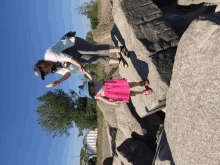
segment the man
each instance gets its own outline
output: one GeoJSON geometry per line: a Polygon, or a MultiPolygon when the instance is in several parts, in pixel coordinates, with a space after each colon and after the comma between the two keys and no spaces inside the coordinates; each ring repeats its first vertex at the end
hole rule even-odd
{"type": "Polygon", "coordinates": [[[102,54],[106,53],[107,54],[111,52],[123,52],[129,58],[129,53],[126,47],[122,46],[119,48],[113,46],[107,45],[94,45],[78,37],[75,37],[75,32],[70,32],[65,35],[62,38],[58,43],[52,46],[46,51],[44,60],[40,60],[34,65],[33,70],[35,75],[39,76],[44,80],[46,75],[50,73],[58,73],[64,75],[61,79],[52,83],[53,87],[58,86],[62,82],[69,78],[71,74],[76,74],[79,69],[82,72],[86,71],[86,69],[82,63],[103,64],[112,64],[116,63],[123,64],[124,68],[128,66],[127,62],[121,57],[117,59],[111,58],[108,56],[100,56],[95,54],[102,54]]]}

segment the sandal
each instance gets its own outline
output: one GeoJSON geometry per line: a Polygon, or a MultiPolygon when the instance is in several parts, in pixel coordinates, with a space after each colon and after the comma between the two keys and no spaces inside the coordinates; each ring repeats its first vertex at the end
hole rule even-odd
{"type": "Polygon", "coordinates": [[[147,81],[142,81],[140,82],[139,82],[141,86],[148,86],[149,84],[149,82],[147,81]]]}
{"type": "Polygon", "coordinates": [[[151,91],[153,90],[149,89],[144,91],[144,95],[149,95],[153,92],[151,91]]]}
{"type": "Polygon", "coordinates": [[[128,68],[128,63],[125,61],[123,57],[119,57],[121,58],[118,58],[119,62],[120,65],[122,61],[123,63],[124,68],[126,64],[128,68]]]}
{"type": "Polygon", "coordinates": [[[130,58],[130,54],[128,50],[125,45],[125,44],[122,46],[120,46],[120,50],[126,57],[130,58]]]}

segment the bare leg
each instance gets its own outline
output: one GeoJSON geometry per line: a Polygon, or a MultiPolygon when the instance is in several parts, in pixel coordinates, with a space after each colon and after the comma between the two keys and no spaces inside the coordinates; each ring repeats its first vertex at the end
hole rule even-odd
{"type": "Polygon", "coordinates": [[[142,85],[138,82],[131,82],[129,83],[128,83],[130,88],[137,86],[141,86],[142,85]]]}
{"type": "MultiPolygon", "coordinates": [[[[119,62],[118,58],[113,58],[109,57],[109,64],[118,64],[119,62]]],[[[121,61],[120,65],[123,65],[123,61],[121,61]]],[[[124,66],[127,67],[127,65],[124,66]]]]}
{"type": "Polygon", "coordinates": [[[116,64],[117,63],[118,65],[119,61],[117,58],[113,58],[109,57],[109,64],[116,64]]]}
{"type": "Polygon", "coordinates": [[[116,52],[120,52],[120,48],[118,47],[113,46],[109,45],[109,53],[116,52]]]}
{"type": "Polygon", "coordinates": [[[144,92],[131,91],[130,92],[130,96],[139,96],[143,94],[145,92],[143,91],[144,92]]]}

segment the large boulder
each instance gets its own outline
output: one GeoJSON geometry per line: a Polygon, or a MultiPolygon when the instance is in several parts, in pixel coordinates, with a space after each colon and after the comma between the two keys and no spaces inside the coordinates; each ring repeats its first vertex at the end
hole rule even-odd
{"type": "Polygon", "coordinates": [[[115,112],[116,115],[118,128],[121,130],[126,138],[130,138],[133,131],[137,132],[138,134],[143,135],[143,132],[140,125],[137,120],[133,117],[126,103],[122,103],[116,107],[115,112]]]}
{"type": "Polygon", "coordinates": [[[167,141],[166,134],[164,130],[163,129],[163,133],[160,136],[159,143],[157,147],[157,151],[155,155],[154,161],[154,165],[175,165],[174,161],[173,160],[169,145],[167,141]]]}
{"type": "Polygon", "coordinates": [[[156,67],[159,74],[160,74],[161,80],[165,82],[169,87],[170,83],[170,82],[172,74],[173,65],[176,52],[176,48],[177,50],[176,46],[175,48],[168,49],[154,54],[152,57],[152,61],[156,67]]]}
{"type": "MultiPolygon", "coordinates": [[[[153,93],[148,96],[143,96],[145,95],[135,97],[131,96],[131,100],[138,114],[141,118],[147,116],[148,112],[158,106],[160,101],[165,99],[167,94],[168,86],[166,82],[162,81],[160,76],[155,65],[152,63],[150,55],[152,55],[152,53],[140,39],[141,38],[137,38],[137,34],[135,32],[135,27],[131,24],[128,23],[128,16],[126,15],[127,11],[122,6],[123,0],[113,0],[113,14],[115,25],[112,32],[113,36],[116,36],[122,44],[126,43],[126,46],[130,52],[130,59],[126,58],[125,59],[128,63],[129,67],[125,68],[119,65],[119,72],[122,78],[126,78],[130,82],[138,82],[142,80],[147,80],[147,78],[150,82],[149,88],[153,89],[153,93]]],[[[174,40],[171,39],[166,41],[167,45],[160,45],[164,40],[161,39],[159,45],[158,50],[155,45],[156,41],[150,45],[154,51],[154,52],[162,49],[169,48],[177,45],[177,38],[176,34],[174,40]]],[[[130,90],[142,91],[146,89],[143,87],[135,87],[130,90]]],[[[152,6],[160,13],[160,9],[158,8],[152,2],[152,6]]],[[[172,28],[167,31],[173,34],[172,28]]],[[[161,22],[161,25],[168,25],[167,23],[161,22]]],[[[151,40],[151,38],[146,38],[145,36],[144,40],[151,40]]],[[[129,4],[133,3],[130,0],[129,4]]],[[[141,3],[148,2],[149,1],[145,1],[141,3]]],[[[135,6],[136,1],[133,2],[135,6]]],[[[142,4],[137,2],[140,6],[142,4]]],[[[124,1],[124,3],[128,2],[128,1],[124,1]]],[[[161,16],[159,20],[161,20],[162,18],[161,16]]],[[[137,9],[139,7],[136,5],[137,9]]]]}
{"type": "Polygon", "coordinates": [[[116,147],[120,146],[126,139],[125,135],[123,133],[119,128],[117,131],[116,138],[116,142],[115,140],[116,146],[116,147]]]}
{"type": "Polygon", "coordinates": [[[122,162],[118,156],[114,156],[113,159],[113,164],[111,165],[122,165],[122,162]]]}
{"type": "Polygon", "coordinates": [[[161,10],[158,7],[152,0],[125,0],[121,2],[122,9],[123,11],[128,23],[130,24],[134,31],[136,35],[136,38],[145,45],[149,52],[156,52],[173,47],[178,45],[179,38],[178,37],[173,30],[169,23],[167,22],[163,19],[161,10]]]}
{"type": "Polygon", "coordinates": [[[215,12],[216,6],[217,5],[212,4],[208,4],[204,3],[196,5],[184,6],[179,5],[175,3],[171,4],[173,5],[166,6],[165,0],[163,5],[159,4],[161,10],[163,14],[163,18],[170,24],[180,39],[182,35],[183,34],[191,23],[191,22],[200,16],[205,15],[210,13],[215,12]]]}
{"type": "Polygon", "coordinates": [[[175,59],[172,78],[169,90],[167,95],[165,127],[167,138],[175,164],[215,164],[220,161],[220,149],[219,145],[220,137],[220,104],[219,100],[220,96],[220,40],[220,13],[214,13],[197,18],[199,19],[194,20],[183,35],[179,43],[175,59]]]}
{"type": "Polygon", "coordinates": [[[218,4],[219,2],[219,0],[177,0],[177,3],[180,5],[187,5],[196,4],[205,3],[203,2],[208,3],[218,4]]]}
{"type": "Polygon", "coordinates": [[[97,100],[97,105],[100,109],[101,110],[104,117],[110,126],[113,127],[118,128],[116,115],[115,114],[115,107],[114,105],[110,105],[99,100],[97,100]]]}
{"type": "Polygon", "coordinates": [[[126,139],[118,148],[117,146],[117,151],[121,154],[122,154],[124,158],[126,158],[128,162],[133,164],[134,165],[151,165],[153,160],[154,154],[154,152],[146,145],[147,141],[143,139],[138,139],[133,137],[128,139],[126,139]]]}

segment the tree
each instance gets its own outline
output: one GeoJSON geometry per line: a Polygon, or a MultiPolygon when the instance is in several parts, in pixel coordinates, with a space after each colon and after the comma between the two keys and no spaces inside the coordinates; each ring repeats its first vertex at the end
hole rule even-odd
{"type": "MultiPolygon", "coordinates": [[[[39,115],[39,119],[37,120],[38,124],[42,127],[42,131],[46,132],[48,134],[46,135],[52,134],[52,138],[56,137],[60,137],[64,135],[65,133],[68,137],[70,135],[69,130],[74,127],[73,126],[73,122],[79,130],[94,129],[97,127],[97,116],[94,112],[95,107],[93,105],[90,100],[89,102],[87,98],[83,98],[79,97],[75,91],[71,90],[70,91],[71,96],[60,89],[55,89],[55,92],[49,91],[45,94],[37,99],[41,104],[38,106],[35,112],[39,115]]],[[[83,135],[81,132],[79,136],[83,135]]]]}
{"type": "Polygon", "coordinates": [[[97,0],[91,0],[88,2],[83,2],[83,5],[78,7],[76,6],[77,8],[74,10],[78,10],[78,13],[84,15],[88,17],[86,18],[89,18],[91,23],[91,27],[93,30],[96,29],[99,23],[98,16],[97,18],[98,12],[98,7],[97,0]]]}
{"type": "Polygon", "coordinates": [[[96,4],[97,0],[91,0],[88,2],[84,2],[81,4],[83,5],[78,7],[74,10],[78,10],[79,14],[87,16],[89,11],[90,11],[95,4],[96,4]]]}
{"type": "Polygon", "coordinates": [[[87,147],[86,149],[87,145],[86,144],[81,148],[80,155],[80,165],[87,165],[89,160],[87,153],[87,147]]]}

